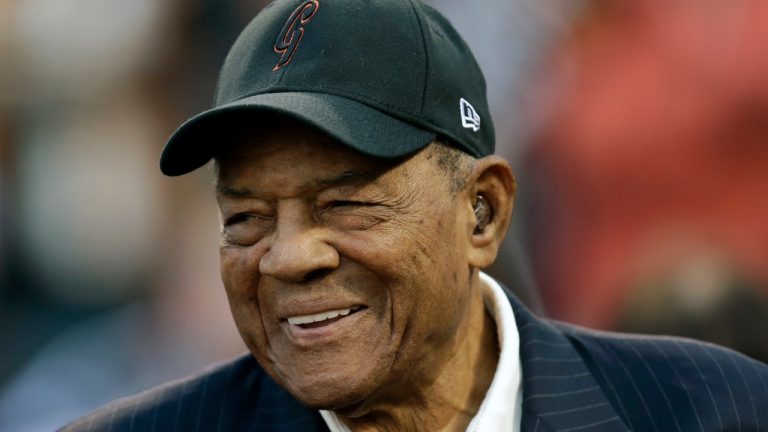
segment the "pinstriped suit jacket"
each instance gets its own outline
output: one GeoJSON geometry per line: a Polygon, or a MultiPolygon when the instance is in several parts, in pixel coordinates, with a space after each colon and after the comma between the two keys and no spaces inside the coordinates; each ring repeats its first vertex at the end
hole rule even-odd
{"type": "MultiPolygon", "coordinates": [[[[522,431],[554,431],[768,431],[768,366],[726,349],[684,339],[635,336],[593,331],[540,319],[534,316],[507,290],[520,333],[520,352],[523,368],[523,401],[522,431]]],[[[106,431],[117,432],[150,431],[328,431],[319,414],[302,406],[266,375],[251,356],[247,355],[228,363],[213,367],[196,376],[173,382],[107,405],[65,427],[65,431],[106,431]]]]}

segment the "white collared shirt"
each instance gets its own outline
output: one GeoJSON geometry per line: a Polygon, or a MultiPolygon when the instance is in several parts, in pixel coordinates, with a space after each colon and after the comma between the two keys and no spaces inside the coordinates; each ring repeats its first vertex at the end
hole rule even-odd
{"type": "MultiPolygon", "coordinates": [[[[485,307],[495,321],[498,335],[500,354],[496,370],[493,379],[482,403],[465,431],[472,432],[501,431],[520,432],[522,407],[522,368],[519,352],[519,335],[512,308],[504,292],[498,283],[492,278],[484,273],[480,272],[480,279],[482,283],[485,307]]],[[[321,410],[320,413],[331,432],[352,432],[332,411],[321,410]]]]}

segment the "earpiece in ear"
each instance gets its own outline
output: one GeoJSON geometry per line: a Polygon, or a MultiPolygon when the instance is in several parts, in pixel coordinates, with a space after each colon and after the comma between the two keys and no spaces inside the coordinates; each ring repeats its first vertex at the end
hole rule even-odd
{"type": "Polygon", "coordinates": [[[485,227],[489,224],[493,217],[493,213],[485,198],[481,195],[478,194],[474,206],[474,212],[477,222],[477,224],[474,230],[474,234],[479,234],[483,233],[485,227]]]}

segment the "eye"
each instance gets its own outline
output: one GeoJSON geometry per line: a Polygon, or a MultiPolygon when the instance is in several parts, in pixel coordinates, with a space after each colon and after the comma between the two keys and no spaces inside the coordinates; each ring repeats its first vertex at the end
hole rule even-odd
{"type": "Polygon", "coordinates": [[[268,233],[271,228],[273,222],[272,218],[248,213],[239,213],[225,218],[222,234],[223,238],[227,243],[240,246],[248,246],[256,243],[268,233]]]}
{"type": "Polygon", "coordinates": [[[236,214],[234,215],[229,217],[225,220],[224,225],[225,227],[242,223],[247,221],[251,216],[252,215],[246,214],[236,214]]]}
{"type": "Polygon", "coordinates": [[[339,208],[340,207],[356,207],[369,205],[366,203],[356,201],[344,200],[337,200],[339,201],[334,201],[330,203],[330,206],[339,208]]]}
{"type": "Polygon", "coordinates": [[[320,214],[322,219],[327,225],[343,230],[349,230],[356,231],[369,229],[387,219],[385,207],[381,205],[362,201],[344,200],[335,200],[326,204],[320,214]]]}

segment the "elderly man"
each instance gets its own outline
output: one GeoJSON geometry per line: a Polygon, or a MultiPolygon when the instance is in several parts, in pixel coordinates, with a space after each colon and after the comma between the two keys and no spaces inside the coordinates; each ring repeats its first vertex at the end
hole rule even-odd
{"type": "Polygon", "coordinates": [[[69,425],[66,430],[260,431],[295,430],[368,431],[461,430],[484,431],[756,430],[768,427],[768,367],[730,351],[689,341],[631,337],[589,331],[537,319],[504,288],[480,270],[493,262],[510,221],[516,182],[507,162],[493,155],[494,131],[486,101],[484,79],[467,46],[441,14],[415,0],[277,0],[254,19],[232,47],[221,72],[215,107],[189,120],[169,139],[161,159],[161,170],[168,175],[181,175],[214,160],[221,223],[221,271],[234,318],[250,355],[107,406],[69,425]]]}

